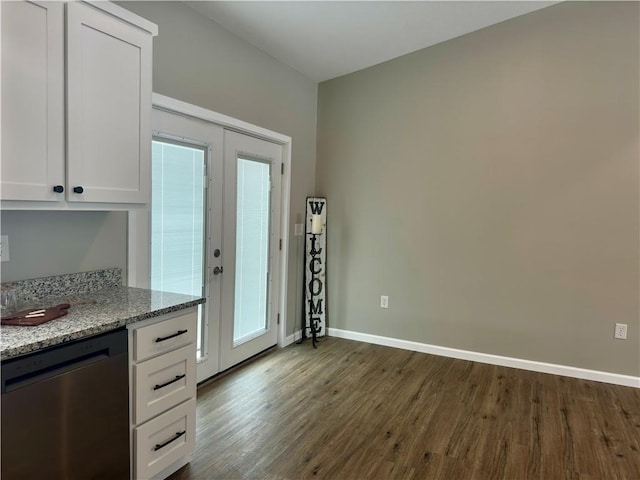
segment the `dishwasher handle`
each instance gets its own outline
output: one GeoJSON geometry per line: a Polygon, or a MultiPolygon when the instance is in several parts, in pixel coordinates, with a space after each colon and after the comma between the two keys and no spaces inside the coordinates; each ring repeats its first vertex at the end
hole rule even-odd
{"type": "Polygon", "coordinates": [[[1,393],[4,394],[46,379],[54,377],[116,355],[127,353],[127,332],[125,328],[116,331],[52,347],[38,352],[2,362],[1,373],[2,377],[1,386],[1,393]]]}

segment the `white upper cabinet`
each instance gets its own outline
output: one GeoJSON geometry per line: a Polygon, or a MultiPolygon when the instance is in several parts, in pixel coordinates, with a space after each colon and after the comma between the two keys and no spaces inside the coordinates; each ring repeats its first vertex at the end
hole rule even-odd
{"type": "Polygon", "coordinates": [[[152,37],[146,32],[114,18],[85,4],[69,2],[67,9],[67,148],[69,201],[144,203],[148,202],[150,189],[151,109],[151,67],[152,37]]]}
{"type": "Polygon", "coordinates": [[[64,199],[64,193],[57,193],[52,189],[57,185],[61,189],[65,185],[64,148],[64,5],[57,2],[1,2],[1,60],[2,64],[1,93],[2,125],[0,174],[2,199],[21,200],[59,201],[64,199]]]}
{"type": "Polygon", "coordinates": [[[150,186],[152,36],[157,33],[156,26],[118,6],[105,2],[88,3],[80,2],[2,2],[2,200],[21,200],[143,204],[149,202],[150,186]],[[65,8],[66,12],[66,58],[63,49],[65,44],[65,8]],[[66,80],[66,104],[64,86],[66,80]]]}

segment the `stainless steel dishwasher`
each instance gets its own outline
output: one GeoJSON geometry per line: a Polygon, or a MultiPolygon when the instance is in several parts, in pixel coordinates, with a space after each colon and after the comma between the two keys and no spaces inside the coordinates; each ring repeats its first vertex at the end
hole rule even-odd
{"type": "Polygon", "coordinates": [[[1,472],[3,480],[26,479],[129,479],[129,433],[127,331],[124,329],[50,348],[31,354],[2,362],[1,431],[1,472]]]}

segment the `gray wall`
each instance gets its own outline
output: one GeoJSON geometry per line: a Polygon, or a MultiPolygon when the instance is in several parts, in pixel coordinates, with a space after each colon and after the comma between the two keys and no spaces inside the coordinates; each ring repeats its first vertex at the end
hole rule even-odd
{"type": "Polygon", "coordinates": [[[293,237],[294,223],[301,223],[306,195],[313,195],[315,183],[317,83],[309,79],[235,36],[180,2],[117,2],[122,6],[157,24],[159,28],[159,36],[154,39],[153,76],[153,90],[158,93],[222,113],[292,137],[292,172],[289,273],[287,329],[289,335],[300,323],[300,307],[301,287],[295,279],[299,276],[301,249],[297,238],[293,237]]]}
{"type": "Polygon", "coordinates": [[[0,274],[2,282],[89,271],[114,267],[123,268],[123,280],[126,284],[127,250],[127,212],[107,212],[29,211],[2,211],[0,215],[0,229],[3,235],[9,235],[10,262],[0,263],[0,274]]]}
{"type": "Polygon", "coordinates": [[[640,376],[639,265],[639,3],[588,3],[566,2],[319,85],[317,193],[329,197],[328,247],[329,327],[475,351],[640,376]],[[622,341],[613,338],[614,322],[628,323],[629,340],[622,341]],[[381,294],[390,295],[388,311],[379,308],[381,294]]]}

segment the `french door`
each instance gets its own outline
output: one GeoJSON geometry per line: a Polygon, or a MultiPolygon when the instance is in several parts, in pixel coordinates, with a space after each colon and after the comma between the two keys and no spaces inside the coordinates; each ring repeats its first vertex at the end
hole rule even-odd
{"type": "Polygon", "coordinates": [[[224,270],[223,289],[225,293],[222,306],[220,365],[222,371],[268,348],[277,344],[278,316],[277,288],[280,274],[279,249],[280,213],[282,146],[246,135],[226,130],[224,136],[224,225],[223,250],[224,270]]]}
{"type": "Polygon", "coordinates": [[[280,275],[280,231],[282,147],[274,143],[224,129],[214,123],[155,108],[153,114],[151,237],[151,288],[206,297],[207,302],[199,308],[197,346],[197,378],[202,381],[276,344],[278,340],[278,303],[280,275]]]}
{"type": "Polygon", "coordinates": [[[219,337],[222,293],[221,277],[213,273],[220,271],[221,259],[218,253],[222,241],[223,129],[215,124],[153,108],[152,117],[153,138],[152,151],[151,259],[151,289],[206,297],[206,302],[199,306],[197,344],[197,380],[201,381],[219,372],[219,337]]]}

